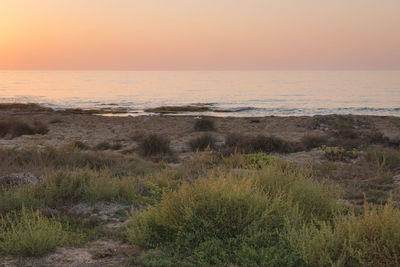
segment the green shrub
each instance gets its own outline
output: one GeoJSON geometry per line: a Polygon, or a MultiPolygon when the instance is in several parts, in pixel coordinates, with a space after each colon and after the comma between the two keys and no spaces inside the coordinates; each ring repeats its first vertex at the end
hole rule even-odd
{"type": "Polygon", "coordinates": [[[372,149],[366,152],[365,157],[368,162],[378,165],[376,166],[381,169],[392,170],[392,171],[398,169],[400,166],[400,152],[396,151],[397,150],[389,149],[378,148],[376,149],[372,149]]]}
{"type": "Polygon", "coordinates": [[[58,171],[46,177],[46,183],[16,187],[0,192],[0,214],[15,210],[19,210],[24,206],[31,208],[54,207],[67,204],[85,202],[92,204],[99,201],[111,201],[125,204],[140,203],[151,201],[153,191],[146,193],[145,191],[150,190],[144,185],[140,179],[133,177],[110,177],[107,172],[100,174],[88,171],[58,171]]]}
{"type": "Polygon", "coordinates": [[[320,222],[315,225],[311,224],[305,224],[298,228],[294,228],[290,222],[286,236],[289,244],[302,258],[310,266],[400,266],[400,210],[395,208],[390,203],[383,206],[376,207],[365,203],[364,208],[364,213],[358,217],[353,213],[347,216],[339,216],[335,219],[333,224],[324,222],[320,222]]]}
{"type": "Polygon", "coordinates": [[[215,149],[215,145],[216,141],[214,137],[208,134],[205,134],[205,135],[198,137],[189,141],[189,145],[193,151],[203,151],[208,148],[209,149],[215,149]]]}
{"type": "Polygon", "coordinates": [[[6,190],[0,191],[0,214],[4,214],[11,211],[19,211],[24,206],[29,208],[36,209],[53,204],[51,196],[47,192],[46,188],[41,185],[24,185],[22,186],[14,187],[6,190]]]}
{"type": "Polygon", "coordinates": [[[229,168],[253,169],[261,169],[267,165],[272,161],[276,159],[276,158],[270,156],[264,153],[260,152],[261,153],[253,154],[245,154],[235,153],[231,154],[228,156],[223,158],[223,164],[229,168]]]}
{"type": "Polygon", "coordinates": [[[333,186],[316,181],[313,177],[312,170],[308,169],[298,169],[295,164],[284,161],[280,159],[272,158],[269,164],[260,171],[254,175],[257,187],[271,195],[277,195],[282,194],[286,195],[289,200],[298,206],[304,220],[309,221],[315,219],[331,221],[335,215],[340,213],[342,209],[338,203],[339,193],[338,188],[333,186]]]}
{"type": "Polygon", "coordinates": [[[211,119],[206,118],[203,118],[196,120],[194,126],[194,130],[197,131],[215,131],[215,125],[213,120],[211,119]]]}
{"type": "Polygon", "coordinates": [[[23,208],[20,214],[13,212],[0,217],[0,254],[6,255],[23,256],[39,256],[44,254],[53,250],[58,246],[65,244],[68,240],[68,232],[57,219],[53,218],[49,219],[41,216],[39,212],[29,211],[23,208]]]}
{"type": "Polygon", "coordinates": [[[239,255],[245,254],[245,249],[252,251],[253,255],[248,257],[249,266],[263,266],[268,265],[270,259],[280,259],[277,254],[287,255],[281,259],[280,264],[287,265],[289,259],[294,262],[298,260],[280,241],[277,232],[284,227],[284,218],[290,218],[293,222],[302,220],[302,215],[296,204],[290,201],[290,197],[280,194],[272,195],[261,189],[250,179],[220,176],[215,178],[201,178],[190,184],[185,182],[177,192],[172,191],[164,192],[161,202],[141,213],[133,213],[131,218],[132,224],[127,230],[127,237],[129,241],[140,246],[153,248],[160,247],[172,249],[176,253],[186,255],[195,255],[199,265],[206,264],[226,265],[243,263],[239,255]],[[274,252],[273,246],[282,246],[274,252]]]}
{"type": "Polygon", "coordinates": [[[243,154],[244,162],[243,168],[248,169],[260,169],[267,165],[267,164],[271,162],[272,158],[264,153],[260,153],[262,152],[255,154],[243,154]]]}
{"type": "Polygon", "coordinates": [[[170,140],[163,136],[156,134],[152,134],[146,137],[145,137],[139,141],[139,149],[140,153],[144,156],[151,156],[163,154],[167,154],[171,153],[170,144],[170,140]]]}
{"type": "Polygon", "coordinates": [[[322,152],[326,159],[333,161],[346,161],[352,159],[354,159],[358,157],[358,151],[357,149],[347,150],[345,148],[341,147],[331,147],[323,145],[321,148],[322,152]]]}

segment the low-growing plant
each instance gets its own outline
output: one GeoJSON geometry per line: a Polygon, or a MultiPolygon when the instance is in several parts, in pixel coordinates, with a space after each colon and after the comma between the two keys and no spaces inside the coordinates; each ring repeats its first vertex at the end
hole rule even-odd
{"type": "Polygon", "coordinates": [[[206,118],[202,117],[204,118],[198,119],[196,120],[194,126],[194,130],[197,131],[215,131],[215,124],[213,120],[211,119],[206,118]]]}
{"type": "Polygon", "coordinates": [[[163,155],[171,153],[170,144],[170,140],[163,136],[156,134],[152,134],[142,138],[139,142],[139,150],[142,155],[145,156],[163,155]]]}
{"type": "Polygon", "coordinates": [[[68,146],[60,149],[47,148],[43,149],[30,148],[26,148],[18,150],[14,149],[0,149],[0,170],[6,171],[12,168],[14,172],[32,172],[45,173],[51,171],[63,169],[63,170],[88,169],[99,171],[105,169],[114,172],[113,176],[130,175],[134,175],[147,173],[151,173],[163,167],[163,165],[146,161],[134,155],[123,155],[106,152],[80,151],[73,147],[68,146]]]}
{"type": "MultiPolygon", "coordinates": [[[[69,238],[68,227],[63,226],[59,220],[55,218],[45,218],[37,211],[28,210],[23,207],[20,213],[14,212],[9,213],[0,217],[0,254],[4,255],[23,256],[39,256],[44,254],[53,250],[58,246],[62,245],[69,242],[69,238]]],[[[78,238],[76,235],[74,238],[78,238]]]]}
{"type": "Polygon", "coordinates": [[[398,266],[400,263],[400,230],[398,226],[400,223],[400,210],[393,207],[388,200],[388,204],[376,207],[365,202],[363,214],[358,216],[353,212],[346,216],[340,216],[336,217],[333,224],[321,221],[314,224],[304,224],[298,228],[295,227],[288,221],[288,231],[285,236],[291,248],[295,250],[309,266],[398,266]]]}
{"type": "Polygon", "coordinates": [[[205,151],[203,150],[208,149],[212,150],[215,149],[216,145],[216,140],[212,135],[206,134],[199,137],[193,139],[189,141],[189,145],[193,151],[205,151]]]}
{"type": "Polygon", "coordinates": [[[223,158],[223,162],[227,167],[232,168],[253,169],[261,169],[264,167],[274,159],[270,156],[264,153],[260,152],[261,153],[253,154],[245,154],[235,153],[223,158]]]}
{"type": "Polygon", "coordinates": [[[397,169],[400,168],[400,152],[392,149],[375,148],[377,149],[372,149],[367,151],[365,155],[365,159],[366,158],[368,162],[376,164],[379,169],[383,169],[390,170],[392,171],[397,169]]]}
{"type": "Polygon", "coordinates": [[[255,136],[242,135],[233,133],[226,136],[225,141],[226,147],[230,148],[230,152],[236,151],[242,153],[256,153],[260,152],[269,153],[273,152],[282,153],[288,153],[295,152],[303,150],[303,146],[299,143],[295,142],[286,141],[278,137],[272,136],[265,136],[261,135],[255,136]]]}
{"type": "Polygon", "coordinates": [[[356,159],[358,156],[358,151],[357,149],[347,150],[345,148],[341,147],[332,147],[323,145],[321,148],[322,151],[324,156],[329,160],[334,161],[346,161],[352,159],[356,159]]]}
{"type": "MultiPolygon", "coordinates": [[[[274,160],[269,163],[259,172],[245,172],[232,175],[218,172],[209,174],[209,178],[200,178],[189,183],[185,183],[176,191],[164,191],[161,201],[145,211],[137,213],[133,212],[131,219],[132,225],[127,228],[127,235],[130,242],[147,248],[162,248],[177,255],[183,259],[190,255],[194,255],[194,264],[205,266],[212,265],[229,265],[268,266],[272,265],[299,266],[303,262],[286,245],[279,237],[279,232],[283,231],[286,218],[297,225],[303,222],[310,222],[314,219],[331,221],[341,210],[337,202],[337,195],[330,187],[319,184],[312,179],[311,172],[298,170],[292,164],[274,160]]],[[[263,159],[260,154],[257,159],[263,159]]]]}
{"type": "Polygon", "coordinates": [[[15,187],[0,192],[0,214],[15,210],[19,210],[24,206],[29,208],[56,207],[61,205],[83,202],[91,204],[100,201],[109,201],[126,204],[142,204],[152,201],[153,193],[158,194],[158,192],[153,192],[148,188],[149,193],[145,193],[145,185],[140,178],[126,176],[124,177],[111,177],[107,171],[100,174],[86,170],[87,171],[59,171],[47,176],[45,183],[15,187]]]}

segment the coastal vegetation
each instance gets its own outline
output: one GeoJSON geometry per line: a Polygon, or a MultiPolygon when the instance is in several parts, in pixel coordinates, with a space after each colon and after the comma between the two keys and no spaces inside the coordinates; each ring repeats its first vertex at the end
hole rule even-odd
{"type": "MultiPolygon", "coordinates": [[[[338,185],[319,178],[317,167],[303,167],[263,153],[251,154],[234,153],[226,155],[210,150],[196,154],[193,159],[174,167],[169,166],[162,162],[152,163],[131,154],[125,155],[108,152],[93,152],[86,150],[75,150],[33,149],[18,151],[11,149],[1,150],[0,154],[3,164],[11,163],[15,168],[36,173],[44,173],[44,179],[34,184],[27,183],[16,186],[3,185],[0,194],[0,254],[4,256],[41,256],[61,246],[76,246],[99,239],[118,239],[140,247],[144,250],[140,255],[127,258],[124,263],[128,266],[138,264],[145,266],[226,266],[234,265],[255,266],[343,266],[374,265],[378,263],[388,266],[398,265],[400,234],[397,227],[400,222],[400,211],[397,205],[398,193],[388,194],[384,202],[368,202],[368,193],[360,206],[343,205],[344,193],[338,185]],[[101,219],[90,213],[78,213],[75,208],[83,205],[89,209],[99,203],[107,203],[121,208],[105,219],[101,219]],[[110,218],[122,222],[116,229],[107,229],[110,218]]],[[[373,149],[364,154],[362,159],[385,172],[396,170],[400,165],[400,153],[394,150],[382,149],[373,149]]]]}
{"type": "MultiPolygon", "coordinates": [[[[343,116],[333,116],[306,118],[284,118],[296,132],[273,131],[283,119],[272,118],[243,119],[178,117],[162,116],[130,118],[108,118],[84,114],[41,113],[28,122],[20,112],[15,121],[24,122],[30,127],[38,127],[39,121],[48,128],[48,133],[13,138],[8,134],[1,137],[0,160],[0,261],[12,264],[51,265],[57,259],[78,256],[97,265],[152,266],[399,266],[400,234],[398,227],[400,220],[400,155],[398,139],[372,125],[373,120],[387,121],[378,117],[370,120],[343,116]],[[231,120],[236,120],[243,128],[235,127],[231,120]]],[[[397,122],[393,117],[391,124],[394,129],[397,122]]]]}

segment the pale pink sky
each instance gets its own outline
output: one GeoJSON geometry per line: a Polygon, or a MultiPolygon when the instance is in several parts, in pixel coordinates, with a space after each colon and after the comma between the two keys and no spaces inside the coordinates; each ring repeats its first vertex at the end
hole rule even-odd
{"type": "Polygon", "coordinates": [[[400,0],[0,0],[0,69],[130,69],[134,70],[207,69],[262,69],[271,70],[294,69],[400,69],[400,0]]]}

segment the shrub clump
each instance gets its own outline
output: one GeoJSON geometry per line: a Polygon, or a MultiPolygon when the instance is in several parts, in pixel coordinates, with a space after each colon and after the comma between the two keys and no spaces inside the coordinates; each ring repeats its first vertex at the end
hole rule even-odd
{"type": "Polygon", "coordinates": [[[378,148],[376,149],[372,149],[366,152],[365,157],[367,161],[371,163],[376,164],[379,169],[384,169],[392,171],[397,169],[400,168],[400,152],[393,149],[388,149],[378,148]]]}
{"type": "Polygon", "coordinates": [[[275,231],[283,225],[283,213],[290,218],[300,216],[289,202],[280,197],[271,199],[263,192],[255,187],[251,180],[226,178],[220,178],[211,179],[200,179],[192,184],[186,183],[182,185],[178,192],[165,192],[160,203],[152,207],[147,211],[132,215],[132,224],[127,230],[127,237],[130,242],[147,248],[162,247],[172,249],[185,257],[186,253],[197,256],[196,264],[203,265],[219,265],[241,263],[245,260],[237,254],[247,254],[248,260],[253,265],[263,265],[271,259],[277,259],[277,253],[284,251],[285,256],[281,260],[283,265],[292,264],[298,259],[283,247],[279,247],[279,241],[275,231]],[[277,244],[276,252],[270,249],[277,244]]]}
{"type": "Polygon", "coordinates": [[[208,148],[209,149],[215,149],[216,145],[215,146],[216,141],[214,137],[208,134],[206,134],[204,135],[190,140],[189,145],[193,151],[203,151],[208,148]]]}
{"type": "Polygon", "coordinates": [[[215,124],[213,120],[207,118],[197,119],[194,125],[194,130],[197,131],[215,131],[215,124]]]}
{"type": "Polygon", "coordinates": [[[8,136],[11,138],[20,137],[18,136],[26,135],[43,134],[47,134],[49,130],[47,126],[44,123],[36,121],[31,125],[27,123],[21,121],[15,120],[16,121],[10,120],[8,121],[0,121],[0,137],[2,138],[8,136]]]}
{"type": "Polygon", "coordinates": [[[299,151],[303,150],[303,146],[299,143],[287,141],[275,136],[262,136],[264,135],[252,136],[242,135],[233,133],[228,135],[225,140],[225,143],[227,147],[227,151],[231,153],[235,151],[242,153],[256,153],[260,152],[269,153],[273,152],[282,153],[290,153],[299,151]]]}
{"type": "Polygon", "coordinates": [[[55,218],[46,218],[40,215],[38,211],[30,211],[23,208],[20,213],[12,212],[0,217],[0,254],[6,255],[23,256],[39,256],[44,254],[53,250],[58,246],[65,244],[69,240],[68,235],[68,229],[64,229],[64,228],[60,221],[55,218]]]}
{"type": "Polygon", "coordinates": [[[356,159],[358,156],[358,150],[356,149],[348,150],[342,147],[331,147],[323,145],[321,148],[322,152],[326,159],[333,161],[347,161],[352,159],[356,159]]]}
{"type": "Polygon", "coordinates": [[[146,137],[142,138],[139,142],[139,150],[141,155],[146,156],[163,155],[171,153],[170,144],[170,140],[167,138],[163,136],[156,134],[151,134],[146,137]]]}
{"type": "Polygon", "coordinates": [[[302,260],[288,248],[286,243],[281,239],[279,233],[283,231],[286,219],[295,224],[299,224],[304,221],[310,222],[314,218],[324,220],[331,219],[337,206],[336,201],[322,186],[310,181],[299,172],[289,171],[290,167],[284,164],[278,163],[265,167],[259,175],[243,177],[237,177],[230,175],[212,176],[208,178],[201,178],[191,183],[185,183],[176,191],[165,191],[160,202],[146,211],[135,213],[131,216],[132,225],[127,228],[127,237],[130,242],[147,248],[165,248],[167,253],[171,251],[183,259],[190,255],[195,257],[193,264],[200,266],[216,265],[221,266],[239,265],[252,266],[302,266],[302,260]]]}
{"type": "Polygon", "coordinates": [[[290,224],[288,231],[285,235],[290,247],[297,252],[306,263],[310,266],[400,266],[400,228],[398,227],[400,223],[400,210],[395,208],[390,204],[376,207],[365,203],[364,210],[362,215],[356,216],[353,212],[346,216],[340,216],[335,219],[333,224],[324,222],[318,222],[315,224],[304,224],[297,228],[290,224]]]}

